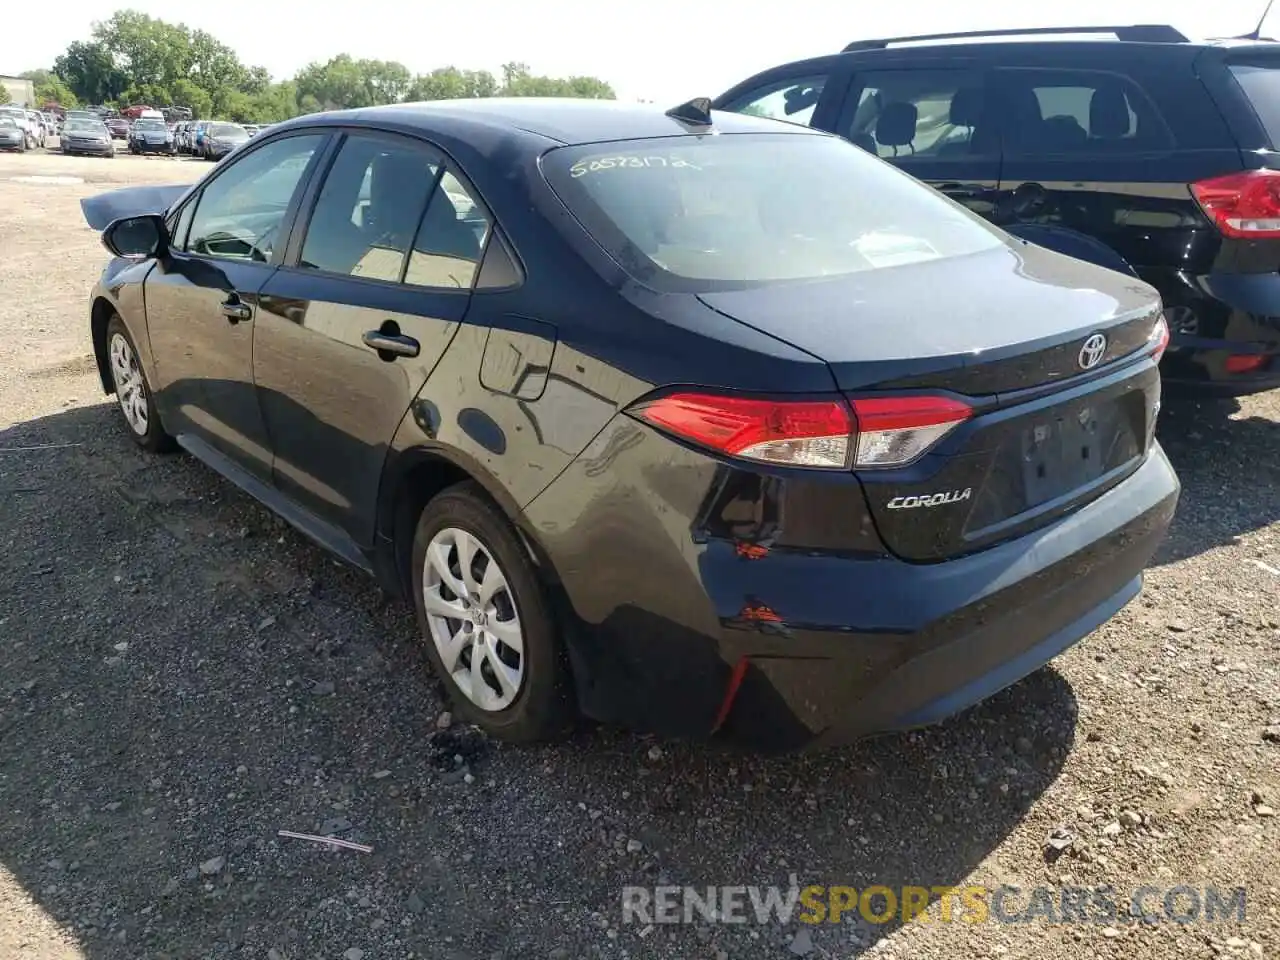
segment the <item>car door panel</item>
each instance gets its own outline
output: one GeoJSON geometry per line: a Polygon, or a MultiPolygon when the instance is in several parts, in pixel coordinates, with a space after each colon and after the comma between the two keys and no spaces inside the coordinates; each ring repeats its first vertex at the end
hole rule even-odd
{"type": "Polygon", "coordinates": [[[158,381],[157,403],[163,419],[173,434],[193,433],[259,477],[270,476],[271,452],[252,380],[253,316],[257,301],[257,292],[276,268],[266,264],[209,261],[175,253],[158,263],[145,282],[148,330],[158,381]],[[249,320],[233,319],[222,314],[222,304],[236,302],[249,311],[249,320]]]}
{"type": "Polygon", "coordinates": [[[294,268],[281,268],[260,293],[253,366],[260,407],[274,451],[273,473],[276,486],[324,519],[343,527],[361,544],[371,543],[379,481],[388,447],[406,410],[445,352],[467,313],[468,291],[429,291],[321,274],[294,268]],[[417,341],[417,356],[385,356],[364,342],[367,333],[379,331],[417,341]]]}
{"type": "Polygon", "coordinates": [[[301,195],[328,138],[327,132],[307,132],[279,137],[229,162],[195,191],[169,219],[175,232],[144,284],[148,324],[148,339],[156,370],[157,405],[170,431],[181,440],[191,434],[262,481],[270,479],[272,454],[253,379],[254,327],[260,290],[274,272],[301,195]]]}
{"type": "MultiPolygon", "coordinates": [[[[1134,266],[1180,262],[1196,244],[1196,233],[1208,231],[1185,185],[1217,169],[1218,158],[1196,151],[1173,151],[1173,139],[1163,118],[1134,76],[1065,66],[1038,69],[1002,68],[993,73],[1000,111],[1010,118],[1005,130],[998,222],[1068,229],[1093,237],[1134,266]],[[1074,134],[1069,140],[1059,130],[1074,134]]],[[[1160,82],[1157,78],[1146,78],[1149,85],[1160,82]]]]}
{"type": "Polygon", "coordinates": [[[518,297],[477,294],[471,312],[444,359],[416,399],[393,444],[393,461],[418,448],[455,451],[505,490],[513,509],[523,508],[540,493],[585,449],[623,404],[649,386],[563,342],[552,342],[550,326],[513,313],[524,305],[518,297]],[[493,388],[483,385],[477,373],[485,369],[493,388]],[[502,362],[494,361],[494,343],[502,345],[502,362]],[[551,356],[546,372],[539,369],[541,358],[551,356]],[[522,354],[517,360],[508,348],[514,343],[522,354]]]}

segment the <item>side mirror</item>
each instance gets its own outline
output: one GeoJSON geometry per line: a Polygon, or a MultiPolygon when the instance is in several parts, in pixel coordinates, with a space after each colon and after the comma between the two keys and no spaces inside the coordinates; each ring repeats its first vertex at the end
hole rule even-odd
{"type": "Polygon", "coordinates": [[[118,219],[110,223],[102,233],[103,245],[116,257],[141,260],[160,255],[167,247],[167,237],[163,218],[155,215],[143,215],[118,219]]]}

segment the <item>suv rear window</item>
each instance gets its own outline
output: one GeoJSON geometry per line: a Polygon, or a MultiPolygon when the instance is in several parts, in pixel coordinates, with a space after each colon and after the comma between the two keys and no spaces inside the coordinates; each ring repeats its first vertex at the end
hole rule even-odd
{"type": "Polygon", "coordinates": [[[911,263],[965,255],[1000,246],[1004,241],[994,228],[919,182],[837,137],[803,134],[738,134],[718,136],[665,138],[556,148],[543,157],[543,173],[566,205],[621,266],[640,282],[661,290],[703,292],[835,277],[911,263]]]}
{"type": "Polygon", "coordinates": [[[1270,65],[1234,63],[1229,66],[1229,70],[1246,95],[1265,131],[1268,140],[1273,147],[1280,145],[1280,63],[1270,65]]]}

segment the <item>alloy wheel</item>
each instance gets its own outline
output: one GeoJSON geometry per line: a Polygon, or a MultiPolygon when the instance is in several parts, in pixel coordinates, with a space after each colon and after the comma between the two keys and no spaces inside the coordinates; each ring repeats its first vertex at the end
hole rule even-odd
{"type": "Polygon", "coordinates": [[[524,638],[511,586],[493,553],[476,535],[455,527],[446,527],[433,535],[425,554],[422,584],[424,607],[428,628],[444,668],[462,694],[479,708],[492,713],[509,708],[519,694],[525,677],[524,638]]]}
{"type": "Polygon", "coordinates": [[[134,350],[125,336],[117,332],[112,335],[109,345],[110,364],[118,401],[128,426],[135,435],[142,437],[146,435],[149,427],[149,405],[146,387],[134,350]]]}

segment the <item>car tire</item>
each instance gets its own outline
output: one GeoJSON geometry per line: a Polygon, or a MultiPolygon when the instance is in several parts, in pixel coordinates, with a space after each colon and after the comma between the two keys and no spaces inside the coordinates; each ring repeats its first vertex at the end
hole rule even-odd
{"type": "Polygon", "coordinates": [[[164,429],[134,341],[120,316],[113,315],[107,326],[105,339],[106,359],[119,409],[130,436],[142,449],[155,453],[168,452],[176,448],[176,441],[164,429]]]}
{"type": "Polygon", "coordinates": [[[468,481],[448,488],[430,500],[420,515],[414,535],[412,558],[413,596],[419,624],[433,669],[443,684],[457,716],[497,738],[513,742],[532,742],[562,738],[571,728],[576,711],[567,657],[542,585],[527,553],[504,516],[497,510],[479,486],[468,481]],[[472,570],[481,569],[480,576],[471,575],[471,603],[448,587],[451,582],[466,589],[457,561],[465,549],[472,558],[472,570]],[[449,617],[443,609],[458,609],[467,619],[449,617]],[[488,587],[500,583],[486,598],[475,586],[488,587]],[[504,671],[507,684],[498,683],[498,670],[504,671]],[[497,565],[497,581],[492,579],[491,564],[497,565]],[[519,652],[504,640],[518,640],[519,652]],[[444,662],[451,646],[451,664],[444,662]],[[475,656],[484,657],[477,670],[475,656]],[[436,600],[429,610],[427,596],[436,600]]]}

